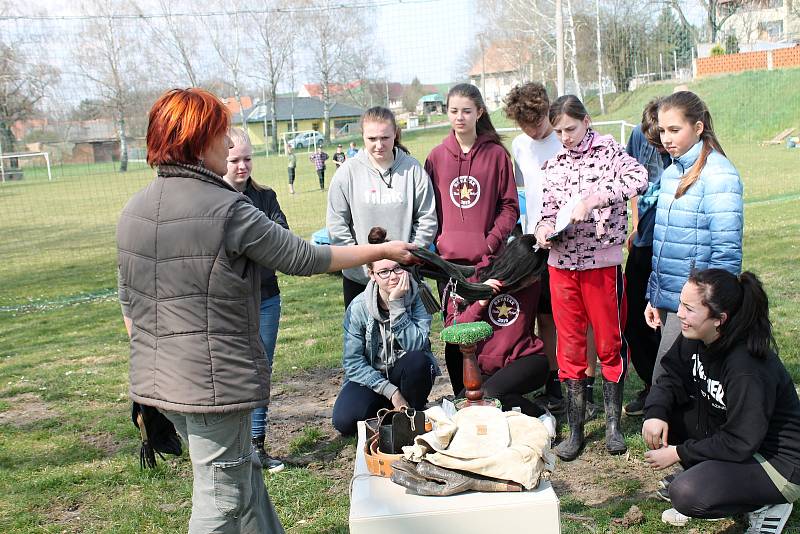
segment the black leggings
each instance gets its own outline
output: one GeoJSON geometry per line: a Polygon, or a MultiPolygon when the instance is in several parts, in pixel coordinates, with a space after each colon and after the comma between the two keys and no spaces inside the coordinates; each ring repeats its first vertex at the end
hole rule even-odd
{"type": "Polygon", "coordinates": [[[632,247],[627,259],[625,270],[626,283],[625,288],[628,309],[624,335],[629,344],[631,360],[636,371],[647,388],[651,386],[655,364],[661,336],[659,331],[654,330],[645,323],[644,313],[647,302],[646,294],[649,278],[651,271],[652,247],[632,247]]]}
{"type": "MultiPolygon", "coordinates": [[[[787,502],[761,465],[755,459],[751,458],[740,463],[712,460],[704,461],[679,474],[669,486],[669,493],[673,507],[681,513],[690,517],[706,519],[715,519],[750,512],[765,505],[778,504],[787,502]]],[[[678,444],[688,439],[703,439],[705,436],[696,431],[697,414],[695,405],[691,405],[673,416],[669,422],[669,444],[678,444]]]]}
{"type": "MultiPolygon", "coordinates": [[[[356,423],[376,416],[379,409],[392,407],[391,401],[385,397],[362,385],[354,382],[347,382],[338,395],[333,408],[332,422],[337,431],[344,435],[352,435],[356,433],[356,423]]],[[[435,370],[427,354],[422,351],[410,351],[397,361],[389,373],[389,381],[398,387],[402,395],[408,402],[412,408],[423,409],[433,385],[435,370]]]]}

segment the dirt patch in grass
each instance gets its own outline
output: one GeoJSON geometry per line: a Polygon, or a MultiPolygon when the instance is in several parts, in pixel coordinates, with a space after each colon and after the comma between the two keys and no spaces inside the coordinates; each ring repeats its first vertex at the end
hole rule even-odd
{"type": "MultiPolygon", "coordinates": [[[[336,486],[346,486],[351,477],[355,458],[355,438],[342,438],[331,424],[332,410],[343,380],[343,371],[339,369],[318,369],[295,375],[273,382],[272,387],[267,442],[271,455],[279,457],[289,464],[306,467],[337,480],[336,486]],[[291,444],[300,440],[307,441],[308,429],[315,429],[313,443],[306,443],[301,452],[290,453],[291,444]]],[[[451,392],[447,378],[439,377],[429,398],[434,399],[451,392]]]]}
{"type": "Polygon", "coordinates": [[[7,424],[19,428],[27,427],[34,423],[56,417],[60,415],[57,411],[53,409],[38,396],[32,393],[24,393],[3,400],[10,405],[10,408],[0,413],[0,425],[7,424]]]}
{"type": "Polygon", "coordinates": [[[103,452],[107,456],[111,456],[117,453],[124,446],[117,436],[109,433],[102,433],[100,434],[83,434],[79,436],[80,441],[90,446],[103,452]]]}
{"type": "Polygon", "coordinates": [[[76,533],[81,531],[81,510],[79,504],[69,504],[64,507],[60,507],[56,509],[51,510],[50,517],[53,523],[59,525],[62,533],[76,533]]]}

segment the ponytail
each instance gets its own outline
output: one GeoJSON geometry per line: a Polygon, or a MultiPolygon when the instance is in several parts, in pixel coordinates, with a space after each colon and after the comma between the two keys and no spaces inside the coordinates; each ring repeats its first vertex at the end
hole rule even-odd
{"type": "Polygon", "coordinates": [[[689,172],[682,176],[674,197],[679,199],[699,178],[711,152],[715,150],[724,156],[726,155],[714,132],[713,123],[710,112],[707,106],[695,93],[688,91],[679,91],[662,99],[658,106],[659,111],[676,108],[680,110],[686,121],[693,125],[700,121],[703,125],[703,131],[700,135],[700,140],[703,144],[699,157],[689,172]]]}
{"type": "Polygon", "coordinates": [[[395,116],[393,112],[387,108],[379,106],[374,107],[370,108],[361,116],[360,122],[360,126],[362,130],[365,122],[386,122],[390,123],[395,133],[394,148],[402,150],[407,154],[410,154],[410,150],[401,143],[401,129],[398,128],[395,116]]]}
{"type": "Polygon", "coordinates": [[[491,120],[489,113],[479,89],[474,85],[467,83],[454,85],[447,94],[446,104],[449,108],[449,101],[452,96],[460,96],[470,99],[478,110],[482,110],[482,114],[478,119],[476,125],[476,136],[486,136],[490,142],[500,145],[510,158],[511,156],[503,143],[503,137],[498,133],[491,120]]]}
{"type": "Polygon", "coordinates": [[[777,353],[777,344],[772,331],[772,326],[769,316],[768,298],[759,279],[753,273],[746,271],[739,276],[739,280],[743,293],[742,306],[737,315],[743,316],[736,326],[738,331],[734,334],[747,335],[747,345],[750,353],[761,359],[766,358],[771,351],[777,353]]]}
{"type": "Polygon", "coordinates": [[[724,313],[728,318],[718,326],[720,337],[709,347],[709,351],[718,354],[727,354],[736,344],[745,343],[751,355],[762,360],[770,354],[778,352],[769,317],[769,307],[768,298],[762,284],[755,274],[745,271],[738,277],[722,269],[709,269],[691,273],[687,281],[699,286],[702,296],[702,303],[709,309],[711,317],[720,318],[724,313]]]}

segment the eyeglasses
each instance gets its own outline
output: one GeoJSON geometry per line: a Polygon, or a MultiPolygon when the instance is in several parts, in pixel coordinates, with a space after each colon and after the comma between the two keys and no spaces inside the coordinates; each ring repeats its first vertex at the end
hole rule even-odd
{"type": "Polygon", "coordinates": [[[404,272],[404,269],[399,265],[392,269],[386,269],[379,271],[374,272],[378,277],[385,280],[389,278],[392,273],[393,273],[399,276],[404,272]]]}

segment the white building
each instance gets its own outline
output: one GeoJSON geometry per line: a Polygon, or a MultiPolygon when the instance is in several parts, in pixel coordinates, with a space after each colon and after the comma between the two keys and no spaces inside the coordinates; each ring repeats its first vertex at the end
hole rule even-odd
{"type": "Polygon", "coordinates": [[[798,0],[720,0],[719,5],[719,15],[723,17],[734,11],[725,22],[723,30],[728,35],[735,35],[741,51],[753,50],[754,45],[760,42],[774,42],[800,40],[800,5],[792,5],[798,0]]]}
{"type": "Polygon", "coordinates": [[[528,52],[520,51],[520,47],[502,43],[492,43],[478,56],[469,73],[470,83],[478,87],[481,91],[485,102],[490,112],[502,107],[504,97],[513,87],[531,79],[530,73],[526,73],[525,69],[530,69],[530,62],[520,54],[528,56],[528,52]]]}

